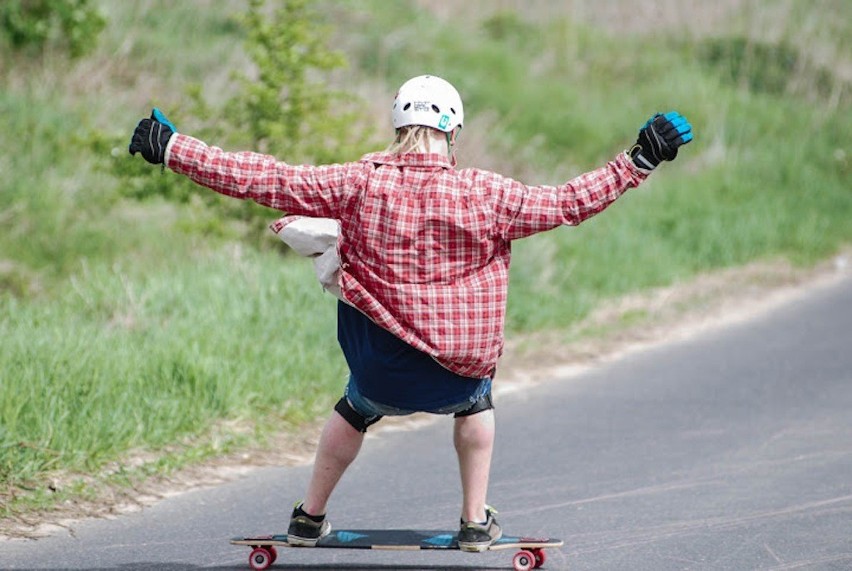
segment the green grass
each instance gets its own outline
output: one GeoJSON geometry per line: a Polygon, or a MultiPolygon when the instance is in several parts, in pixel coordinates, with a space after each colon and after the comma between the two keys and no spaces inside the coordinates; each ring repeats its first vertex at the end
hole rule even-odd
{"type": "Polygon", "coordinates": [[[74,277],[67,292],[50,304],[29,304],[7,296],[0,303],[4,318],[0,330],[4,342],[0,348],[4,390],[0,392],[0,415],[4,420],[0,437],[0,479],[11,484],[25,482],[52,468],[90,472],[129,449],[166,446],[186,437],[202,435],[219,419],[243,420],[264,435],[263,420],[298,424],[312,419],[328,407],[330,396],[341,385],[345,371],[330,339],[335,336],[334,307],[313,283],[307,264],[283,264],[276,254],[261,254],[248,250],[199,259],[132,283],[119,269],[96,268],[74,277]]]}
{"type": "MultiPolygon", "coordinates": [[[[162,105],[187,133],[201,120],[192,117],[189,90],[199,84],[211,101],[224,101],[230,73],[245,61],[232,17],[241,5],[220,0],[199,11],[190,3],[102,3],[109,21],[99,48],[85,60],[69,63],[52,54],[35,61],[21,58],[2,68],[8,87],[0,92],[0,223],[0,517],[56,500],[46,488],[51,472],[97,474],[132,451],[160,451],[164,460],[151,465],[156,473],[245,443],[231,424],[261,438],[283,428],[294,429],[326,413],[345,383],[345,364],[335,343],[334,300],[320,291],[308,262],[283,253],[272,238],[257,240],[258,229],[220,219],[217,209],[201,201],[131,200],[110,166],[126,153],[125,143],[139,117],[153,104],[162,105]]],[[[686,31],[663,40],[654,35],[615,36],[566,18],[533,25],[512,14],[499,14],[485,23],[441,20],[404,2],[375,1],[332,3],[327,11],[337,26],[336,44],[351,60],[344,81],[377,81],[389,94],[408,76],[424,72],[442,74],[460,87],[470,119],[460,145],[488,138],[474,131],[478,119],[490,116],[488,150],[511,176],[516,168],[532,183],[554,183],[598,165],[634,142],[637,130],[651,112],[676,108],[691,119],[697,137],[681,156],[600,216],[583,225],[523,240],[515,244],[507,325],[509,335],[571,326],[607,301],[627,293],[689,279],[701,273],[780,256],[805,266],[823,259],[852,241],[852,118],[849,88],[817,66],[791,68],[784,63],[796,45],[796,20],[789,21],[783,50],[754,50],[771,75],[741,78],[747,66],[727,61],[746,45],[737,38],[694,38],[686,31]],[[799,73],[819,81],[820,89],[782,88],[799,73]]],[[[168,186],[173,174],[150,167],[145,184],[168,186]]],[[[846,41],[842,26],[835,36],[819,38],[842,49],[846,41]]],[[[385,113],[384,101],[365,113],[385,113]]],[[[642,321],[639,310],[624,320],[642,321]]]]}

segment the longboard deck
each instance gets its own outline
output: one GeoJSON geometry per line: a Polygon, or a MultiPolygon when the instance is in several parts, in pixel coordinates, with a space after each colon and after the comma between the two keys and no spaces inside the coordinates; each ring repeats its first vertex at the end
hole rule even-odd
{"type": "MultiPolygon", "coordinates": [[[[334,531],[317,542],[316,548],[395,550],[459,550],[455,532],[444,530],[353,529],[334,531]]],[[[501,539],[489,546],[488,550],[560,547],[565,543],[559,539],[525,537],[504,535],[501,539]]],[[[268,546],[279,547],[295,547],[287,543],[287,534],[250,537],[236,537],[230,540],[232,544],[256,547],[268,546]]]]}

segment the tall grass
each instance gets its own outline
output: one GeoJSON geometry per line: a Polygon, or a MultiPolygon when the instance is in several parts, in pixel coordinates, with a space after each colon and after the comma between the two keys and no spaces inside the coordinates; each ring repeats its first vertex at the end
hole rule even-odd
{"type": "Polygon", "coordinates": [[[94,267],[72,277],[66,292],[48,304],[27,303],[7,296],[0,300],[0,310],[5,317],[0,323],[2,376],[0,396],[0,480],[11,484],[26,482],[49,468],[90,471],[130,449],[166,446],[181,438],[201,435],[220,419],[241,420],[260,437],[265,433],[263,424],[285,421],[296,425],[312,419],[329,405],[330,394],[340,390],[345,377],[342,360],[334,349],[334,306],[313,283],[307,264],[282,264],[275,254],[233,250],[158,271],[145,279],[130,280],[119,268],[94,267]]]}
{"type": "MultiPolygon", "coordinates": [[[[124,200],[104,155],[86,142],[92,132],[126,136],[151,103],[171,109],[180,129],[192,133],[192,122],[183,123],[192,84],[223,98],[230,70],[245,61],[231,16],[241,3],[209,1],[200,12],[193,3],[102,3],[109,20],[102,45],[89,59],[72,64],[55,59],[15,62],[0,93],[0,225],[0,499],[7,514],[16,509],[8,500],[23,488],[44,489],[49,471],[94,472],[133,449],[160,450],[179,442],[189,455],[223,419],[248,427],[256,436],[323,415],[343,387],[346,367],[335,344],[334,301],[319,291],[307,262],[251,239],[239,225],[223,221],[198,200],[183,204],[124,200]]],[[[436,72],[457,84],[464,97],[469,121],[461,136],[462,157],[485,156],[495,168],[530,183],[556,183],[595,166],[631,144],[649,113],[675,107],[691,119],[697,137],[674,163],[663,165],[644,187],[631,191],[607,212],[575,229],[562,229],[515,244],[508,321],[509,333],[566,327],[613,298],[632,291],[685,280],[698,273],[778,256],[808,265],[852,241],[852,145],[848,87],[833,74],[829,91],[793,89],[774,75],[755,84],[739,79],[757,64],[731,64],[729,55],[764,38],[745,36],[748,41],[698,34],[614,34],[588,25],[573,12],[532,22],[504,7],[481,20],[441,18],[408,2],[366,1],[327,4],[340,29],[334,41],[351,57],[350,81],[380,82],[389,94],[409,75],[436,72]]],[[[824,77],[799,66],[774,68],[797,77],[824,77]]],[[[734,14],[736,34],[748,33],[747,12],[734,14]]],[[[787,51],[751,50],[749,58],[772,58],[787,51]]],[[[790,20],[787,49],[795,49],[795,22],[790,20]]],[[[150,168],[152,183],[175,175],[150,168]]],[[[386,113],[381,102],[364,113],[386,113]]]]}

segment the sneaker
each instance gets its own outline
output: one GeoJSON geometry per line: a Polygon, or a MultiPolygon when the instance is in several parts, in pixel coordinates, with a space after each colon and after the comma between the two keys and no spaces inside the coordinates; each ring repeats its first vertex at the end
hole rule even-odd
{"type": "Polygon", "coordinates": [[[325,515],[319,516],[311,516],[302,509],[302,501],[295,506],[292,514],[288,530],[287,543],[293,546],[314,547],[319,540],[329,534],[331,530],[331,526],[329,522],[325,520],[325,515]]]}
{"type": "Polygon", "coordinates": [[[479,552],[484,551],[491,545],[502,537],[502,529],[493,516],[498,512],[489,506],[486,506],[486,521],[483,523],[468,521],[470,522],[461,521],[461,527],[457,539],[460,550],[471,552],[479,552]]]}

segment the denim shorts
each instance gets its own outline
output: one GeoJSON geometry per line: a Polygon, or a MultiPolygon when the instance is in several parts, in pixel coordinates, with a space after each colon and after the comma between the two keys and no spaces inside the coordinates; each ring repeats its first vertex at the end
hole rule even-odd
{"type": "Polygon", "coordinates": [[[444,415],[462,412],[470,408],[479,400],[491,392],[491,379],[487,377],[482,379],[476,389],[470,397],[461,402],[444,406],[434,409],[426,408],[415,410],[404,409],[382,404],[363,396],[358,390],[357,385],[351,376],[345,390],[345,396],[354,410],[363,416],[368,422],[383,416],[404,416],[419,412],[424,412],[444,415]]]}

